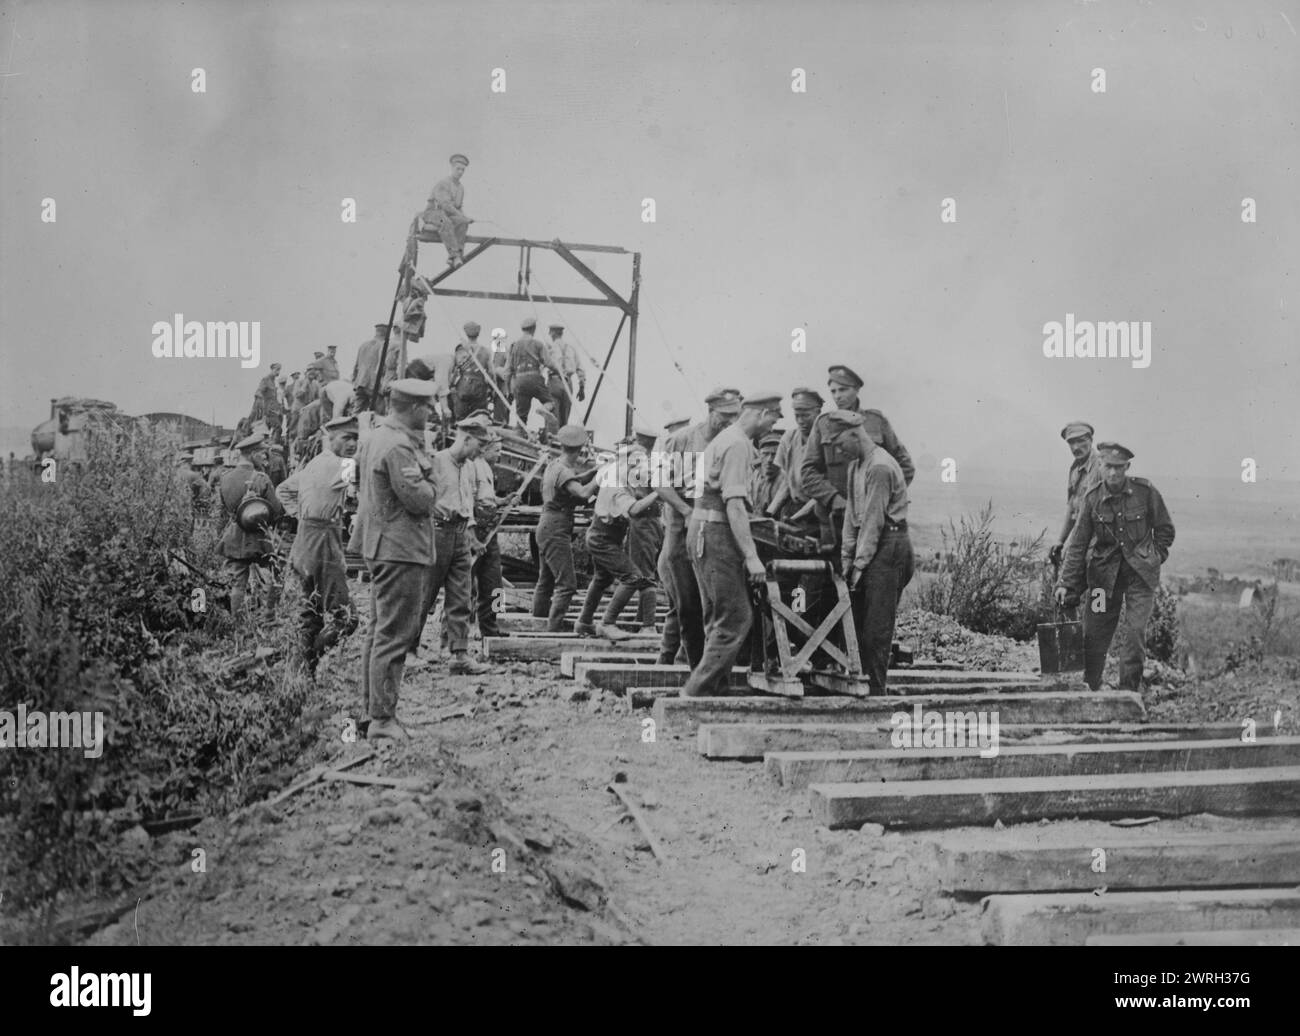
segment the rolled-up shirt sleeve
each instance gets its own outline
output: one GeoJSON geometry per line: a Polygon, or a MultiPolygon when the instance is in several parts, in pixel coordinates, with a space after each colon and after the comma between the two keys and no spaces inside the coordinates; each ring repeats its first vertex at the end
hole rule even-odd
{"type": "Polygon", "coordinates": [[[755,451],[750,443],[746,440],[728,444],[719,459],[719,493],[724,501],[738,497],[743,498],[753,507],[751,484],[755,451]]]}
{"type": "MultiPolygon", "coordinates": [[[[868,465],[862,480],[863,488],[862,498],[854,502],[855,516],[855,543],[852,566],[863,571],[870,563],[878,548],[880,538],[886,522],[888,505],[892,494],[892,489],[889,469],[881,465],[868,465]]],[[[846,508],[845,530],[847,534],[849,521],[846,508]]]]}

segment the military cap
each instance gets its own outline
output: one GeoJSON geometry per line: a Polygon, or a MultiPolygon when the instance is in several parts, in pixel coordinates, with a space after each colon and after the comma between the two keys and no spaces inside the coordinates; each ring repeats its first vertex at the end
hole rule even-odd
{"type": "Polygon", "coordinates": [[[483,417],[468,417],[457,423],[456,427],[459,431],[463,431],[481,440],[488,441],[493,434],[491,423],[483,417]]]}
{"type": "Polygon", "coordinates": [[[305,369],[309,372],[314,371],[320,371],[324,369],[322,364],[318,360],[314,360],[308,364],[305,369]]]}
{"type": "Polygon", "coordinates": [[[533,317],[526,317],[521,323],[521,330],[530,331],[536,329],[537,320],[533,317]]]}
{"type": "Polygon", "coordinates": [[[270,364],[270,370],[278,370],[282,369],[282,365],[278,362],[274,362],[270,364]]]}
{"type": "Polygon", "coordinates": [[[1061,438],[1068,442],[1072,439],[1087,436],[1094,436],[1094,427],[1086,422],[1078,421],[1074,421],[1067,424],[1061,431],[1061,438]]]}
{"type": "Polygon", "coordinates": [[[729,413],[739,413],[742,397],[738,389],[731,388],[717,388],[704,398],[709,409],[729,413]]]}
{"type": "Polygon", "coordinates": [[[864,380],[851,369],[843,365],[837,365],[828,368],[828,380],[832,383],[839,384],[858,389],[864,386],[864,380]]]}
{"type": "Polygon", "coordinates": [[[822,416],[826,423],[827,438],[834,438],[853,428],[863,427],[865,423],[864,415],[856,411],[836,410],[822,416]]]}
{"type": "Polygon", "coordinates": [[[327,350],[331,352],[337,351],[339,345],[335,344],[327,345],[327,350]]]}
{"type": "Polygon", "coordinates": [[[358,419],[356,415],[350,415],[337,417],[325,423],[324,427],[331,432],[358,433],[359,429],[358,424],[358,419]]]}
{"type": "Polygon", "coordinates": [[[633,429],[633,440],[649,448],[659,437],[658,432],[643,425],[636,425],[633,429]]]}
{"type": "Polygon", "coordinates": [[[760,448],[772,447],[775,448],[779,447],[782,441],[782,435],[774,432],[763,436],[760,442],[760,448]]]}
{"type": "Polygon", "coordinates": [[[376,331],[386,332],[389,326],[388,320],[383,322],[378,323],[374,324],[376,331]]]}
{"type": "Polygon", "coordinates": [[[318,350],[314,350],[314,356],[316,359],[320,359],[324,357],[324,352],[318,350]]]}
{"type": "Polygon", "coordinates": [[[792,403],[797,408],[814,406],[821,407],[825,402],[820,393],[810,387],[797,387],[791,392],[792,403]]]}
{"type": "Polygon", "coordinates": [[[450,156],[449,162],[454,163],[458,161],[463,162],[466,166],[469,164],[469,160],[465,155],[457,153],[450,156]]]}
{"type": "Polygon", "coordinates": [[[273,443],[268,447],[271,452],[281,454],[285,453],[285,449],[283,445],[277,443],[273,443]]]}
{"type": "Polygon", "coordinates": [[[584,446],[588,441],[588,433],[584,426],[573,424],[569,424],[560,429],[556,436],[557,441],[562,447],[573,448],[584,446]]]}
{"type": "Polygon", "coordinates": [[[290,377],[298,377],[302,372],[297,370],[290,372],[290,377]]]}
{"type": "Polygon", "coordinates": [[[671,432],[689,423],[690,417],[675,417],[664,424],[664,428],[666,432],[671,432]]]}
{"type": "Polygon", "coordinates": [[[431,400],[436,393],[436,387],[432,382],[419,378],[407,377],[393,382],[390,387],[391,397],[396,401],[409,400],[413,402],[431,400]]]}
{"type": "Polygon", "coordinates": [[[563,324],[554,323],[550,324],[548,329],[551,331],[561,331],[561,332],[565,329],[563,324]]]}
{"type": "Polygon", "coordinates": [[[434,372],[424,360],[419,357],[410,361],[407,366],[405,373],[408,379],[430,380],[434,377],[434,372]]]}
{"type": "Polygon", "coordinates": [[[475,337],[479,335],[481,331],[481,327],[476,321],[468,321],[463,325],[463,329],[467,336],[471,337],[475,337]]]}
{"type": "Polygon", "coordinates": [[[779,392],[761,391],[751,394],[743,399],[743,407],[747,408],[770,409],[779,409],[783,397],[779,392]]]}
{"type": "Polygon", "coordinates": [[[467,419],[473,419],[481,417],[485,419],[488,424],[492,424],[491,413],[486,409],[480,408],[471,412],[467,415],[467,419]]]}
{"type": "Polygon", "coordinates": [[[1120,444],[1111,442],[1098,443],[1097,450],[1104,463],[1121,463],[1129,461],[1134,457],[1134,453],[1120,444]]]}
{"type": "Polygon", "coordinates": [[[254,433],[243,439],[237,443],[235,448],[242,452],[250,451],[261,445],[266,440],[266,436],[261,433],[254,433]]]}

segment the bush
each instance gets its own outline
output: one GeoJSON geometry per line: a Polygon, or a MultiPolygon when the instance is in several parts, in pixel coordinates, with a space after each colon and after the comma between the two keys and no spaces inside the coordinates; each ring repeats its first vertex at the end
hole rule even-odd
{"type": "Polygon", "coordinates": [[[1037,624],[1048,620],[1051,605],[1045,605],[1038,592],[1043,532],[1031,539],[1019,537],[1005,550],[992,533],[994,512],[991,500],[978,515],[961,517],[959,526],[951,522],[942,533],[945,560],[937,576],[921,589],[918,598],[921,607],[936,614],[949,616],[973,632],[999,634],[1023,641],[1035,638],[1037,624]]]}
{"type": "Polygon", "coordinates": [[[1157,590],[1154,599],[1154,605],[1144,633],[1146,654],[1152,659],[1164,663],[1172,663],[1177,656],[1180,644],[1177,596],[1165,586],[1160,586],[1157,590]]]}
{"type": "MultiPolygon", "coordinates": [[[[0,886],[6,890],[3,907],[47,934],[56,903],[63,892],[106,893],[121,891],[133,877],[111,833],[170,814],[228,808],[261,790],[260,777],[299,747],[297,723],[308,688],[262,663],[228,676],[230,620],[214,606],[222,594],[215,583],[208,582],[209,612],[190,611],[191,592],[205,580],[177,558],[210,575],[216,571],[211,532],[201,525],[193,537],[190,494],[173,467],[174,437],[142,425],[100,426],[89,435],[84,465],[59,464],[55,483],[18,476],[0,501],[0,708],[14,714],[21,703],[30,712],[102,712],[105,719],[103,753],[93,760],[76,748],[0,751],[0,886]]],[[[269,634],[286,648],[292,631],[273,627],[269,634]]]]}

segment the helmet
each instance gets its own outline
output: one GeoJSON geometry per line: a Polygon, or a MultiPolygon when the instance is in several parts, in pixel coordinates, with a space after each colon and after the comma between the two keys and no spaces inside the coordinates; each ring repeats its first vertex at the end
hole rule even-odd
{"type": "Polygon", "coordinates": [[[236,511],[235,520],[239,527],[246,532],[253,533],[264,532],[271,521],[271,509],[267,502],[259,497],[251,497],[241,502],[236,511]]]}

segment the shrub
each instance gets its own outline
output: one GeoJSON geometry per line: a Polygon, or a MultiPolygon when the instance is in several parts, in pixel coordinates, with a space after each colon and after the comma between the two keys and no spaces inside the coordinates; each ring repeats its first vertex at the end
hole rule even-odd
{"type": "Polygon", "coordinates": [[[1152,659],[1164,663],[1171,663],[1176,658],[1180,644],[1178,609],[1178,598],[1168,587],[1161,586],[1157,589],[1154,599],[1154,605],[1144,633],[1146,654],[1152,659]]]}
{"type": "MultiPolygon", "coordinates": [[[[88,438],[85,463],[59,465],[55,483],[16,477],[0,501],[0,710],[104,712],[103,754],[93,760],[75,748],[0,751],[0,884],[7,892],[2,908],[45,934],[62,892],[110,893],[122,890],[132,877],[112,832],[170,814],[228,808],[261,791],[266,773],[296,750],[303,734],[297,721],[307,693],[306,685],[263,662],[229,676],[231,622],[216,606],[220,587],[208,582],[209,612],[199,615],[189,609],[192,590],[205,580],[175,559],[183,559],[202,572],[215,574],[212,531],[200,523],[193,536],[189,489],[175,476],[173,436],[148,426],[98,426],[88,438]]],[[[275,626],[262,632],[280,652],[287,648],[293,631],[275,626]]]]}
{"type": "Polygon", "coordinates": [[[917,596],[921,607],[937,614],[948,615],[973,632],[1001,634],[1021,641],[1034,638],[1037,624],[1050,615],[1050,604],[1045,604],[1038,593],[1043,533],[1033,538],[1017,538],[1006,550],[991,532],[994,512],[991,500],[976,516],[962,516],[957,526],[950,522],[942,533],[945,562],[937,576],[926,584],[917,596]]]}

